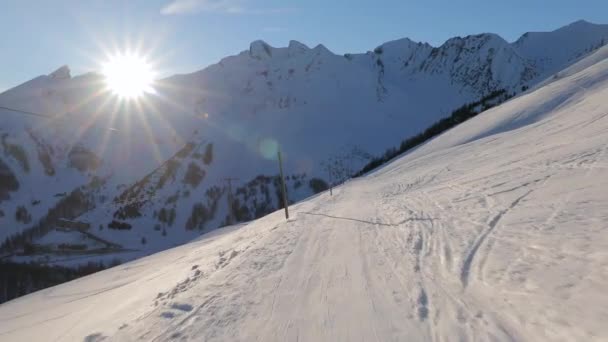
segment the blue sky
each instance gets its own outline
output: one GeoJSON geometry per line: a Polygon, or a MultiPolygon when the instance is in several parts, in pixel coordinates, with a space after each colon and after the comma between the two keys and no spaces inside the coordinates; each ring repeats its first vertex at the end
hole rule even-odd
{"type": "Polygon", "coordinates": [[[511,0],[507,1],[473,0],[377,0],[314,0],[300,1],[258,0],[54,0],[3,0],[0,4],[0,62],[2,66],[0,77],[0,90],[7,89],[41,74],[46,74],[67,63],[75,74],[98,69],[105,52],[138,46],[157,62],[161,76],[196,71],[226,56],[245,50],[251,41],[261,38],[274,46],[286,46],[291,38],[312,46],[322,43],[335,53],[365,52],[386,41],[405,37],[438,45],[452,36],[494,31],[510,41],[527,31],[543,31],[552,30],[581,18],[596,23],[608,23],[608,0],[511,0]]]}

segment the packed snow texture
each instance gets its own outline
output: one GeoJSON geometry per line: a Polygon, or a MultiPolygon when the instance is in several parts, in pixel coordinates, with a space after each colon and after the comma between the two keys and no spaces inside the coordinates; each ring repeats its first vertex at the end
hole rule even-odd
{"type": "Polygon", "coordinates": [[[190,243],[59,286],[22,297],[0,306],[0,339],[36,341],[166,340],[363,341],[491,340],[504,341],[605,341],[608,337],[608,233],[608,145],[608,51],[605,47],[547,84],[469,120],[374,173],[346,184],[291,207],[292,218],[286,221],[281,211],[250,223],[219,230],[190,243]]]}

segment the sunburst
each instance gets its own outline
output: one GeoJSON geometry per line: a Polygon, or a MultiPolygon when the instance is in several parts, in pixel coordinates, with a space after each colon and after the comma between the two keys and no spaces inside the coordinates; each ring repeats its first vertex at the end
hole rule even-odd
{"type": "Polygon", "coordinates": [[[110,56],[102,66],[102,72],[108,90],[121,98],[128,99],[136,99],[147,93],[154,93],[153,85],[156,74],[151,64],[147,61],[145,57],[130,53],[120,53],[110,56]]]}

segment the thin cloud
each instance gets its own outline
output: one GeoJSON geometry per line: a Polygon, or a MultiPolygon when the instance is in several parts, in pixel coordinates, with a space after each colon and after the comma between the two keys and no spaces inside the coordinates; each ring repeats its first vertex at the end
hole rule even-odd
{"type": "Polygon", "coordinates": [[[226,0],[174,0],[161,9],[161,13],[166,15],[187,14],[208,11],[231,12],[239,11],[239,6],[235,6],[236,1],[226,0]]]}
{"type": "Polygon", "coordinates": [[[190,14],[202,12],[217,12],[233,14],[275,14],[286,13],[295,11],[295,8],[268,8],[264,9],[256,8],[251,8],[245,7],[243,3],[246,0],[173,0],[161,9],[161,13],[165,15],[169,15],[190,14]]]}

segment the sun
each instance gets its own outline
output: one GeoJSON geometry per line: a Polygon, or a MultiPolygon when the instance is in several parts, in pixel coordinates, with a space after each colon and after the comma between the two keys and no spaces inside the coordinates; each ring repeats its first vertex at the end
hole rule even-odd
{"type": "Polygon", "coordinates": [[[109,57],[107,61],[102,66],[102,73],[105,78],[106,85],[109,91],[122,98],[129,99],[135,99],[145,94],[154,92],[153,85],[155,73],[151,65],[144,57],[133,54],[116,54],[109,57]]]}

